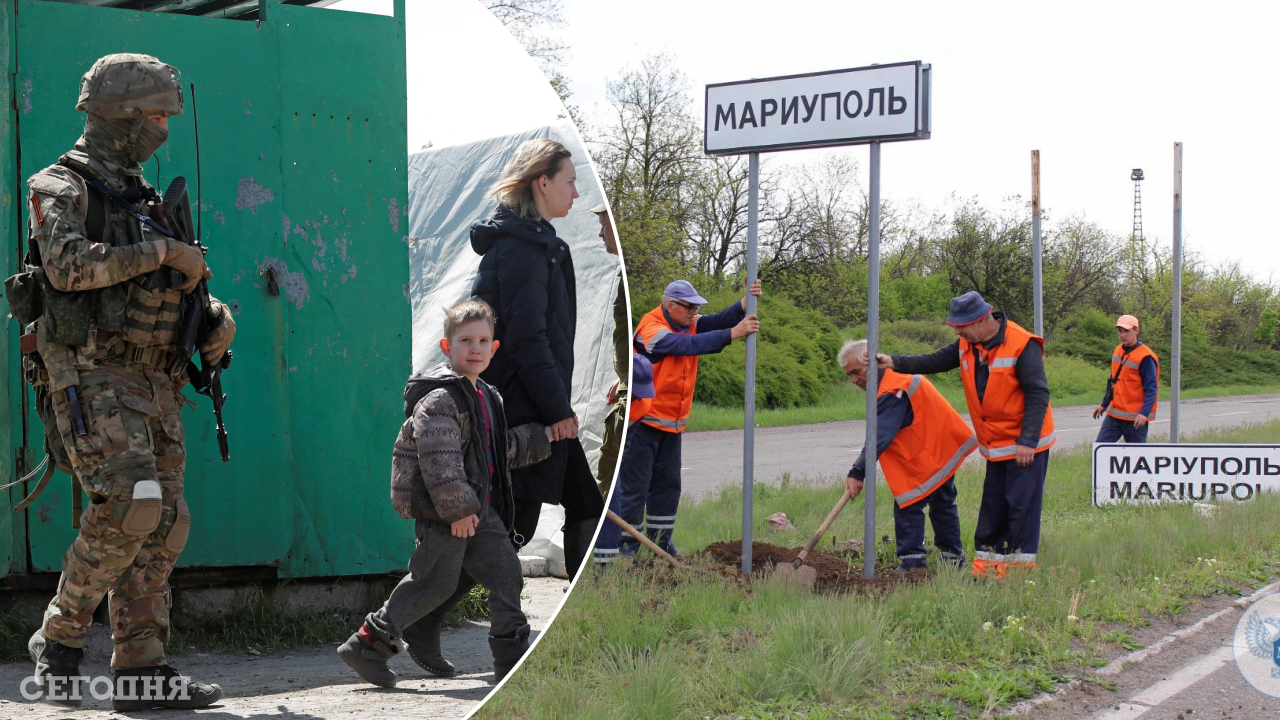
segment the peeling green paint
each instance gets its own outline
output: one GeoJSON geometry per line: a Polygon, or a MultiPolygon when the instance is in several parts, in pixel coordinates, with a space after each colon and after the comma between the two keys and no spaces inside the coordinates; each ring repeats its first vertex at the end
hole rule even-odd
{"type": "MultiPolygon", "coordinates": [[[[179,68],[187,97],[185,114],[170,120],[170,141],[145,168],[147,179],[163,189],[175,175],[184,175],[200,200],[202,241],[210,248],[211,291],[233,308],[237,324],[234,363],[224,377],[232,460],[224,465],[218,456],[209,401],[192,393],[201,406],[184,412],[187,440],[186,495],[194,516],[191,538],[179,566],[279,565],[281,577],[297,577],[380,572],[403,566],[413,546],[412,526],[393,512],[388,496],[389,448],[401,421],[403,383],[410,369],[410,315],[401,293],[409,268],[397,216],[407,196],[404,2],[396,0],[394,18],[266,2],[266,20],[247,22],[22,0],[15,20],[8,14],[2,37],[18,47],[1,79],[8,101],[0,123],[17,122],[18,143],[6,129],[0,161],[0,223],[7,245],[0,267],[7,277],[21,250],[25,220],[21,179],[54,162],[79,136],[84,116],[74,111],[80,75],[100,56],[117,51],[145,52],[179,68]],[[199,119],[200,183],[196,186],[195,107],[199,119]],[[270,295],[265,272],[272,269],[281,294],[270,295]]],[[[31,572],[56,571],[72,538],[69,479],[59,474],[29,513],[31,572]]],[[[10,418],[18,418],[17,324],[8,320],[0,345],[5,380],[0,393],[10,418]]],[[[0,570],[9,571],[9,555],[25,554],[27,547],[8,511],[0,522],[0,570]]],[[[0,435],[0,457],[7,476],[14,468],[12,448],[21,443],[21,423],[10,423],[0,435]]],[[[38,445],[42,430],[31,412],[31,442],[38,445]]]]}

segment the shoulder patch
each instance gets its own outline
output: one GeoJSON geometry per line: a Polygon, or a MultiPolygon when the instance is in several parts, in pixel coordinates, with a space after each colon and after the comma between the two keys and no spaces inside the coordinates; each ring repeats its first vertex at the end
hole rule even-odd
{"type": "Polygon", "coordinates": [[[45,195],[68,197],[73,198],[83,193],[85,186],[83,180],[57,165],[44,170],[28,179],[27,184],[32,191],[45,195]]]}

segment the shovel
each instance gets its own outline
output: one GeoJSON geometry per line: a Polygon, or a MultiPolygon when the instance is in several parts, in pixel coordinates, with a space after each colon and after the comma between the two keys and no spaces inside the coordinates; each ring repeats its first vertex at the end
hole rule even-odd
{"type": "Polygon", "coordinates": [[[774,566],[773,577],[790,582],[795,582],[811,589],[816,584],[817,576],[817,570],[811,566],[803,565],[804,561],[852,497],[846,488],[839,501],[827,516],[817,532],[800,552],[794,562],[789,564],[783,563],[774,566]]]}
{"type": "Polygon", "coordinates": [[[655,543],[642,533],[611,510],[606,510],[606,514],[608,518],[622,529],[660,557],[664,559],[674,567],[683,569],[685,566],[679,562],[671,555],[663,550],[655,543]]]}

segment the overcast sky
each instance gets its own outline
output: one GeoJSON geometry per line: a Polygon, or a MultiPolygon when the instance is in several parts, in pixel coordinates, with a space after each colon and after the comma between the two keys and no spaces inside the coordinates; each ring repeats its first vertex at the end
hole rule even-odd
{"type": "MultiPolygon", "coordinates": [[[[1280,148],[1274,129],[1278,108],[1274,77],[1280,4],[1139,2],[991,3],[919,2],[729,2],[563,0],[572,59],[566,69],[576,104],[589,111],[605,105],[605,82],[650,54],[667,51],[689,77],[695,117],[702,118],[702,87],[708,83],[916,60],[933,66],[933,136],[927,140],[884,145],[882,191],[887,200],[917,200],[930,208],[947,208],[950,195],[976,196],[989,207],[1002,207],[1006,197],[1030,194],[1030,150],[1042,150],[1042,200],[1053,218],[1079,214],[1125,236],[1133,224],[1131,169],[1144,168],[1143,201],[1146,236],[1168,243],[1172,237],[1173,142],[1184,142],[1184,242],[1213,263],[1237,258],[1254,275],[1280,281],[1280,236],[1274,216],[1280,148]]],[[[777,155],[791,162],[828,151],[799,151],[777,155]]],[[[866,147],[836,150],[854,155],[866,170],[866,147]]]]}
{"type": "MultiPolygon", "coordinates": [[[[498,136],[554,123],[564,110],[559,98],[522,48],[478,0],[406,0],[406,50],[408,97],[408,152],[417,152],[429,142],[438,148],[498,136]]],[[[391,0],[343,0],[330,8],[391,14],[391,0]]]]}

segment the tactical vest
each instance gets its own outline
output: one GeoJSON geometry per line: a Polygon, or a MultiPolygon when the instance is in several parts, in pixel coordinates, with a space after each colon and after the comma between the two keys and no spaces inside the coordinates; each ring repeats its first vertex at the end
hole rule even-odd
{"type": "MultiPolygon", "coordinates": [[[[42,296],[34,309],[29,302],[24,309],[27,317],[14,316],[23,322],[37,321],[41,346],[60,345],[72,350],[90,345],[101,346],[116,334],[135,347],[173,351],[178,341],[185,298],[177,287],[181,280],[173,277],[174,270],[163,266],[154,271],[111,286],[83,291],[65,292],[55,289],[46,278],[38,244],[29,228],[28,235],[27,271],[33,278],[18,282],[42,296]],[[94,328],[98,335],[89,337],[94,328]]],[[[107,197],[91,183],[86,182],[87,202],[85,233],[87,239],[118,247],[160,239],[160,235],[107,197]]],[[[72,169],[85,178],[83,171],[72,169]]]]}

